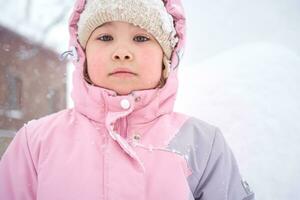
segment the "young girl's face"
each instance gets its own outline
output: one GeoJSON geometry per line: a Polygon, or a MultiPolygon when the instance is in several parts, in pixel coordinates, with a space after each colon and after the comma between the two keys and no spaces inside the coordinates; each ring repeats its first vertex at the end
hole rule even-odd
{"type": "Polygon", "coordinates": [[[162,68],[163,52],[159,44],[152,35],[145,30],[126,22],[110,22],[104,24],[96,29],[91,35],[87,43],[86,49],[87,67],[88,73],[90,78],[93,83],[99,86],[116,91],[119,95],[125,95],[135,90],[153,89],[158,86],[162,73],[162,68]]]}

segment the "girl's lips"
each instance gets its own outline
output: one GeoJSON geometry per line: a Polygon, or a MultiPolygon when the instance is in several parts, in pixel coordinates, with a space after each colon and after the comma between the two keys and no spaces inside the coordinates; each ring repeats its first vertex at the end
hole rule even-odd
{"type": "Polygon", "coordinates": [[[133,72],[126,68],[118,68],[116,69],[112,71],[114,72],[109,73],[110,76],[125,77],[127,77],[136,76],[137,74],[133,72]]]}

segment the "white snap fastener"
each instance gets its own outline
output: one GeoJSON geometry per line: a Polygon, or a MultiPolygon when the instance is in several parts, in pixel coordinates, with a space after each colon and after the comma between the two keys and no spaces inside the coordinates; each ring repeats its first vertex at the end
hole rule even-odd
{"type": "Polygon", "coordinates": [[[124,109],[129,109],[130,108],[130,104],[129,100],[125,99],[122,99],[120,103],[121,107],[124,109]]]}

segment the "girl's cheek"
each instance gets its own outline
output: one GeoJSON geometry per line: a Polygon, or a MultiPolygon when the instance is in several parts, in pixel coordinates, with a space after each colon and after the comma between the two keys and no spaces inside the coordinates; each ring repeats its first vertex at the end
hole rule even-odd
{"type": "Polygon", "coordinates": [[[163,56],[162,50],[159,48],[146,48],[144,49],[140,51],[138,51],[142,54],[140,55],[144,61],[150,62],[162,60],[163,56]]]}
{"type": "Polygon", "coordinates": [[[94,65],[101,64],[105,63],[107,59],[106,57],[108,56],[103,55],[99,53],[100,54],[95,53],[97,54],[93,54],[93,56],[91,56],[88,58],[89,62],[90,63],[94,65]]]}

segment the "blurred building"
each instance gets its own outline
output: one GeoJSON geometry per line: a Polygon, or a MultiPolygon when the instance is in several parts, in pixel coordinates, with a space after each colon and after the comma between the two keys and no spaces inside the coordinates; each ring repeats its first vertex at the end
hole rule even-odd
{"type": "Polygon", "coordinates": [[[38,44],[34,44],[27,39],[4,27],[0,26],[0,112],[0,158],[18,129],[22,127],[24,123],[32,119],[38,118],[65,108],[66,106],[66,63],[59,60],[58,54],[38,44]]]}

